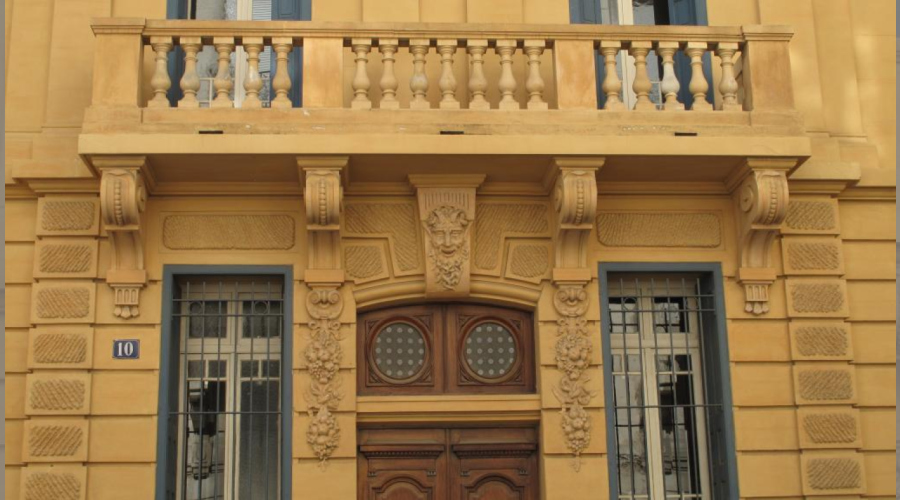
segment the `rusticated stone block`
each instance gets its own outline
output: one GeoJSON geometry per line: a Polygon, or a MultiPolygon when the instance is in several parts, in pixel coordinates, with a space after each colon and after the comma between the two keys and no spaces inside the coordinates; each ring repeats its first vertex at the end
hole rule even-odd
{"type": "Polygon", "coordinates": [[[28,366],[32,368],[55,369],[80,368],[90,368],[92,359],[93,329],[88,327],[64,326],[66,327],[45,327],[29,330],[28,366]]]}
{"type": "Polygon", "coordinates": [[[789,315],[796,317],[849,317],[849,312],[846,287],[846,281],[835,279],[788,279],[786,283],[788,310],[789,315]]]}
{"type": "Polygon", "coordinates": [[[607,247],[682,247],[715,248],[722,244],[722,232],[720,217],[714,213],[678,213],[662,212],[658,213],[642,212],[599,212],[596,221],[598,242],[607,247]]]}
{"type": "Polygon", "coordinates": [[[797,360],[834,360],[851,359],[853,355],[850,327],[850,323],[838,322],[816,322],[794,321],[790,326],[792,353],[793,358],[797,360]]]}
{"type": "Polygon", "coordinates": [[[99,231],[99,198],[77,197],[43,197],[38,200],[38,222],[37,235],[97,235],[99,231]]]}
{"type": "Polygon", "coordinates": [[[840,239],[835,238],[787,237],[782,240],[782,247],[785,275],[840,275],[844,273],[842,252],[840,239]]]}
{"type": "Polygon", "coordinates": [[[32,309],[32,322],[37,324],[44,323],[90,323],[94,320],[96,286],[92,283],[86,282],[42,282],[33,286],[32,309]]]}
{"type": "Polygon", "coordinates": [[[87,461],[88,421],[83,419],[53,419],[33,418],[25,422],[25,430],[23,455],[26,462],[82,462],[87,461]]]}
{"type": "Polygon", "coordinates": [[[24,500],[84,500],[86,492],[86,468],[82,466],[70,466],[32,466],[21,469],[21,495],[24,500]]]}
{"type": "Polygon", "coordinates": [[[854,368],[848,364],[816,363],[798,365],[794,366],[795,382],[795,396],[798,404],[850,404],[854,402],[856,397],[854,368]]]}
{"type": "Polygon", "coordinates": [[[800,447],[806,449],[819,448],[861,448],[861,430],[858,410],[853,409],[801,408],[798,412],[798,420],[800,428],[800,447]]]}
{"type": "Polygon", "coordinates": [[[169,250],[291,250],[295,245],[296,233],[296,222],[294,217],[285,214],[225,215],[216,214],[204,215],[169,215],[164,218],[162,234],[162,243],[169,250]]]}
{"type": "Polygon", "coordinates": [[[796,233],[801,234],[839,234],[839,220],[837,202],[831,199],[820,198],[822,199],[791,199],[788,208],[788,213],[785,220],[782,232],[786,234],[796,233]]]}
{"type": "Polygon", "coordinates": [[[550,236],[550,219],[547,204],[519,203],[492,203],[477,203],[476,208],[474,247],[475,254],[474,263],[475,268],[482,270],[494,270],[499,271],[503,249],[504,239],[509,236],[550,236]]]}
{"type": "Polygon", "coordinates": [[[36,255],[34,269],[34,277],[93,277],[97,275],[97,252],[98,244],[96,240],[83,238],[69,238],[65,239],[44,239],[37,242],[35,249],[36,255]]]}
{"type": "Polygon", "coordinates": [[[81,415],[89,413],[91,384],[90,383],[90,374],[78,372],[40,372],[29,374],[26,379],[26,415],[81,415]]]}
{"type": "Polygon", "coordinates": [[[805,453],[801,455],[801,468],[803,476],[803,493],[810,496],[825,495],[860,494],[865,492],[865,476],[864,463],[860,454],[849,452],[844,453],[805,453]]]}

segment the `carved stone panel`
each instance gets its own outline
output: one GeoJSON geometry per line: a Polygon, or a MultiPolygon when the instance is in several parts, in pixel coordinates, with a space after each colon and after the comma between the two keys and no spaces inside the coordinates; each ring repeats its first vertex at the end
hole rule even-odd
{"type": "Polygon", "coordinates": [[[866,492],[866,480],[863,454],[851,452],[817,452],[801,454],[801,466],[803,493],[808,496],[831,495],[858,495],[866,492]]]}
{"type": "Polygon", "coordinates": [[[29,368],[54,369],[85,369],[91,367],[93,350],[93,328],[81,326],[55,326],[53,327],[40,327],[29,331],[28,364],[29,368]]]}
{"type": "Polygon", "coordinates": [[[88,426],[88,421],[84,419],[56,419],[34,418],[25,421],[24,432],[23,459],[28,462],[87,462],[88,426]]]}
{"type": "Polygon", "coordinates": [[[475,219],[475,188],[484,181],[484,176],[477,175],[469,176],[424,176],[410,176],[410,181],[417,189],[419,215],[424,235],[426,262],[426,295],[434,297],[452,297],[467,296],[470,288],[470,279],[471,228],[475,219]]]}
{"type": "Polygon", "coordinates": [[[100,210],[99,201],[96,197],[49,196],[38,199],[38,216],[37,235],[44,236],[96,236],[99,232],[99,214],[100,210]]]}
{"type": "Polygon", "coordinates": [[[84,372],[37,372],[28,375],[26,379],[26,415],[84,415],[90,412],[91,375],[84,372]]]}
{"type": "Polygon", "coordinates": [[[22,498],[29,500],[84,500],[86,496],[86,490],[87,468],[83,466],[69,465],[57,466],[30,466],[22,469],[20,489],[22,498]]]}
{"type": "Polygon", "coordinates": [[[97,276],[98,254],[98,244],[95,238],[44,239],[35,242],[34,277],[39,278],[89,278],[97,276]]]}

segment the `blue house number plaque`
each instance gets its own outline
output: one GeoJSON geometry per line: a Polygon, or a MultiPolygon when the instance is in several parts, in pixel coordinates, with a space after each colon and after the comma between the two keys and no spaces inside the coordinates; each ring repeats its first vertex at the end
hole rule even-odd
{"type": "Polygon", "coordinates": [[[115,339],[113,342],[113,359],[139,359],[140,353],[140,341],[136,339],[115,339]]]}

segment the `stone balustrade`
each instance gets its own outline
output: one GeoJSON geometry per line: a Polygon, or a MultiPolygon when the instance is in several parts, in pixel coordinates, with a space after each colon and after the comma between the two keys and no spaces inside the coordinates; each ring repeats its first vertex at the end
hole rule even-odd
{"type": "Polygon", "coordinates": [[[790,28],[779,26],[752,26],[734,27],[384,23],[357,23],[153,20],[115,18],[95,20],[92,26],[97,39],[93,105],[102,107],[199,108],[201,80],[197,67],[198,53],[211,46],[217,55],[217,68],[203,107],[234,108],[237,86],[242,87],[240,108],[296,108],[289,95],[292,86],[303,85],[303,108],[486,110],[527,111],[590,109],[608,111],[749,111],[794,109],[789,54],[790,28]],[[260,74],[260,56],[269,50],[272,74],[266,104],[259,98],[265,81],[260,74]],[[302,82],[292,81],[291,54],[302,49],[302,82]],[[234,76],[234,54],[242,56],[244,73],[234,76]],[[181,89],[177,101],[171,99],[173,85],[181,89]],[[691,99],[686,105],[683,89],[688,89],[691,99]],[[174,57],[183,58],[183,64],[171,64],[174,57]],[[152,74],[142,74],[152,64],[152,74]],[[176,75],[171,68],[182,68],[176,75]]]}

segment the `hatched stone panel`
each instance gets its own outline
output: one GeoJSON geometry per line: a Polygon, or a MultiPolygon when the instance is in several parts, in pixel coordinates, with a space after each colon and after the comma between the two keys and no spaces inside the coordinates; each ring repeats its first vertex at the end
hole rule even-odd
{"type": "Polygon", "coordinates": [[[89,323],[94,321],[95,284],[88,282],[50,282],[46,281],[35,284],[32,288],[32,323],[89,323]]]}
{"type": "Polygon", "coordinates": [[[825,408],[801,408],[798,412],[798,419],[800,427],[800,448],[861,448],[861,433],[858,410],[852,409],[841,409],[833,410],[825,408]]]}
{"type": "Polygon", "coordinates": [[[502,261],[503,247],[504,240],[511,236],[550,236],[549,232],[550,228],[549,213],[545,204],[509,203],[498,203],[489,202],[476,204],[476,212],[474,246],[475,252],[474,267],[483,271],[498,271],[502,261]]]}
{"type": "Polygon", "coordinates": [[[89,413],[91,384],[90,383],[90,374],[82,372],[38,372],[27,375],[26,380],[26,415],[81,415],[89,413]]]}
{"type": "Polygon", "coordinates": [[[98,198],[74,197],[43,197],[38,200],[38,222],[37,235],[67,236],[78,235],[97,235],[99,231],[99,202],[98,198]]]}
{"type": "Polygon", "coordinates": [[[782,248],[786,275],[843,275],[843,259],[840,240],[833,238],[806,238],[795,237],[782,239],[782,248]]]}
{"type": "Polygon", "coordinates": [[[422,256],[422,248],[417,205],[414,199],[408,202],[375,203],[371,202],[345,202],[343,236],[347,237],[377,239],[387,239],[395,275],[400,276],[423,273],[422,256]]]}
{"type": "Polygon", "coordinates": [[[506,269],[505,277],[527,281],[533,283],[538,283],[547,276],[551,267],[552,245],[551,241],[539,243],[523,242],[510,244],[509,259],[506,269]]]}
{"type": "Polygon", "coordinates": [[[608,247],[679,247],[716,248],[722,245],[722,225],[718,214],[713,213],[631,212],[599,212],[596,221],[598,243],[608,247]]]}
{"type": "Polygon", "coordinates": [[[792,350],[793,358],[797,360],[833,360],[852,359],[853,355],[852,348],[852,342],[849,323],[837,322],[813,322],[793,321],[790,326],[792,350]]]}
{"type": "Polygon", "coordinates": [[[284,214],[225,215],[221,214],[193,214],[189,215],[166,215],[163,222],[162,238],[163,246],[170,250],[186,251],[201,250],[228,250],[233,251],[256,250],[289,250],[295,247],[296,233],[296,221],[294,217],[284,214]]]}
{"type": "Polygon", "coordinates": [[[21,474],[21,493],[23,500],[84,500],[86,492],[86,468],[82,466],[34,466],[23,468],[21,474]]]}
{"type": "Polygon", "coordinates": [[[845,364],[816,364],[800,364],[794,367],[795,379],[795,395],[798,404],[850,404],[854,402],[856,397],[855,384],[855,378],[852,366],[845,364]]]}
{"type": "Polygon", "coordinates": [[[849,311],[847,298],[846,283],[842,280],[831,279],[827,280],[799,279],[787,279],[786,284],[788,308],[789,314],[795,317],[849,317],[849,311]]]}
{"type": "Polygon", "coordinates": [[[72,238],[65,239],[43,239],[37,242],[35,247],[34,272],[34,277],[65,277],[84,278],[97,276],[97,255],[98,243],[95,239],[72,238]]]}
{"type": "Polygon", "coordinates": [[[853,453],[806,453],[801,456],[801,466],[803,477],[803,489],[805,495],[826,495],[859,494],[865,492],[865,476],[864,465],[860,454],[853,453]]]}
{"type": "Polygon", "coordinates": [[[52,419],[33,418],[25,422],[24,455],[26,462],[63,462],[68,461],[83,462],[87,460],[87,443],[88,421],[81,419],[52,419]]]}
{"type": "Polygon", "coordinates": [[[836,200],[821,198],[823,199],[790,199],[787,215],[782,230],[783,234],[836,234],[840,233],[837,204],[836,200]]]}
{"type": "Polygon", "coordinates": [[[66,326],[68,327],[49,327],[33,329],[29,332],[28,366],[32,368],[56,369],[63,368],[90,368],[92,359],[93,329],[85,327],[66,326]]]}
{"type": "Polygon", "coordinates": [[[373,244],[345,244],[344,249],[344,266],[348,275],[357,283],[363,283],[388,277],[387,267],[382,244],[380,242],[373,244]]]}

